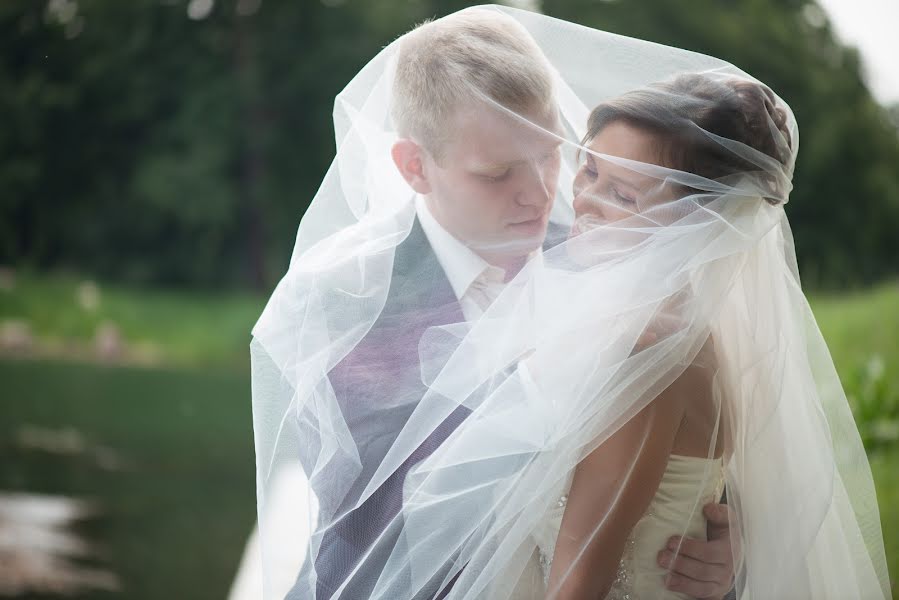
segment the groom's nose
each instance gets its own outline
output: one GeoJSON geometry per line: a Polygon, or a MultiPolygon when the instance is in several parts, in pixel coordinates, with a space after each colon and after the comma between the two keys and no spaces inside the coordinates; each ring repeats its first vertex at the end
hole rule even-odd
{"type": "Polygon", "coordinates": [[[545,175],[542,169],[532,166],[525,173],[525,178],[515,200],[522,206],[533,206],[542,209],[546,208],[553,201],[555,194],[552,178],[545,175]]]}

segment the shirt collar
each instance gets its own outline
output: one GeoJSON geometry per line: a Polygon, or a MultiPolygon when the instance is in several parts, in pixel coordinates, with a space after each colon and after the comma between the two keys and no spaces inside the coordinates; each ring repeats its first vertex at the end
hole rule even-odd
{"type": "MultiPolygon", "coordinates": [[[[422,196],[416,195],[415,202],[417,215],[427,238],[441,266],[444,270],[457,299],[461,299],[474,281],[486,271],[490,280],[501,284],[505,277],[505,270],[487,262],[463,242],[454,236],[441,225],[433,215],[422,196]]],[[[529,257],[524,269],[528,270],[542,266],[543,256],[541,250],[537,249],[529,257]]]]}
{"type": "Polygon", "coordinates": [[[473,282],[491,265],[443,227],[436,219],[429,209],[423,197],[419,195],[415,200],[417,215],[427,238],[452,287],[457,299],[461,299],[473,282]]]}

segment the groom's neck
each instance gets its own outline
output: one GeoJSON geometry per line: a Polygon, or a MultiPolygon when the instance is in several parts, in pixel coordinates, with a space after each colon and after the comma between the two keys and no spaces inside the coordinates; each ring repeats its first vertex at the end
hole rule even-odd
{"type": "Polygon", "coordinates": [[[504,281],[509,282],[518,274],[530,258],[531,255],[510,257],[508,256],[491,256],[478,253],[482,258],[491,265],[501,268],[505,271],[505,276],[504,281]]]}

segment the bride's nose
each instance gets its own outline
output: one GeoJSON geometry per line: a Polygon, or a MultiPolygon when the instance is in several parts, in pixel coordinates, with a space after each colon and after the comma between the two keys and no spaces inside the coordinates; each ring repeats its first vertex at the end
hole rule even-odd
{"type": "Polygon", "coordinates": [[[572,190],[573,198],[572,202],[576,218],[587,212],[593,212],[590,207],[589,197],[591,188],[595,187],[595,181],[591,181],[586,175],[583,164],[576,173],[572,185],[572,190]]]}
{"type": "Polygon", "coordinates": [[[591,215],[602,216],[602,204],[598,195],[594,189],[594,186],[578,186],[576,182],[574,188],[573,206],[576,218],[587,214],[591,215]]]}

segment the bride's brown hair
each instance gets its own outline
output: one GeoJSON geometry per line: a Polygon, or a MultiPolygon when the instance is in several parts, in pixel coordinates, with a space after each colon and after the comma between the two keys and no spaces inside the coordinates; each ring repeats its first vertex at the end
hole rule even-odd
{"type": "Polygon", "coordinates": [[[658,159],[663,166],[691,173],[714,180],[750,172],[758,173],[767,182],[765,200],[772,204],[783,202],[786,197],[785,182],[763,172],[759,166],[720,143],[715,136],[745,145],[778,161],[786,174],[792,173],[793,143],[786,111],[780,106],[775,95],[767,86],[748,80],[697,73],[690,73],[632,91],[598,105],[590,114],[587,133],[583,142],[584,146],[609,124],[620,121],[659,137],[658,159]]]}

